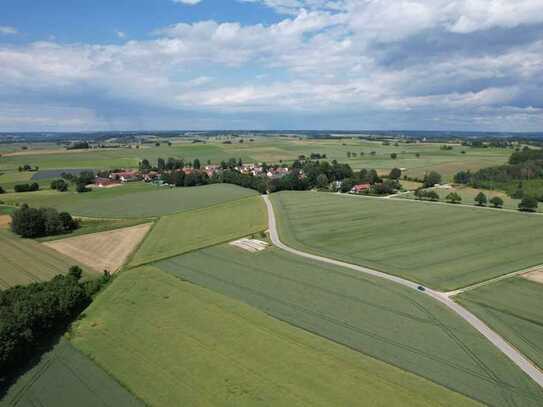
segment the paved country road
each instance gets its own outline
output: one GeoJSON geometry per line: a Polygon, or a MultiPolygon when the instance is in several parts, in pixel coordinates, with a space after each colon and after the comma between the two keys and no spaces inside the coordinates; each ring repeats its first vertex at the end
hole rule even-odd
{"type": "Polygon", "coordinates": [[[540,386],[543,388],[543,372],[536,367],[531,361],[508,343],[482,321],[469,311],[449,298],[447,294],[442,292],[426,288],[424,292],[417,289],[420,285],[411,281],[398,277],[364,267],[329,258],[307,253],[290,247],[281,242],[278,232],[276,220],[272,204],[268,196],[264,195],[262,196],[267,207],[270,237],[273,245],[283,250],[295,255],[341,267],[347,268],[380,278],[385,279],[412,289],[417,290],[423,295],[428,295],[446,306],[463,319],[484,336],[540,386]]]}

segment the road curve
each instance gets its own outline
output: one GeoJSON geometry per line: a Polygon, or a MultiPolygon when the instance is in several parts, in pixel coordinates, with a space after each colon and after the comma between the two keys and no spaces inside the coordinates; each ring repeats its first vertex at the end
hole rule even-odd
{"type": "Polygon", "coordinates": [[[424,292],[418,290],[419,284],[413,282],[402,278],[360,266],[333,259],[304,252],[290,247],[281,242],[277,229],[277,225],[272,203],[267,195],[261,195],[267,207],[270,239],[274,246],[295,255],[333,265],[347,268],[376,277],[385,279],[404,286],[419,291],[422,295],[426,294],[445,305],[452,311],[462,318],[485,337],[523,371],[541,387],[543,388],[543,372],[539,369],[527,358],[495,332],[482,321],[469,311],[449,298],[445,293],[427,288],[426,287],[424,292]]]}

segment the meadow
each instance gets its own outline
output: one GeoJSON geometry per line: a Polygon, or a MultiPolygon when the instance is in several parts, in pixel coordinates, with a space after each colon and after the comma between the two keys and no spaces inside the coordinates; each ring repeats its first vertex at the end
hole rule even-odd
{"type": "Polygon", "coordinates": [[[225,242],[265,230],[267,226],[267,218],[265,206],[260,197],[256,196],[207,208],[189,211],[175,215],[162,217],[155,225],[133,258],[130,264],[134,266],[181,254],[193,250],[225,242]]]}
{"type": "Polygon", "coordinates": [[[59,274],[64,274],[68,272],[70,266],[78,263],[32,240],[20,238],[8,231],[4,230],[0,230],[0,289],[5,289],[17,285],[23,285],[38,281],[45,281],[50,279],[59,274]]]}
{"type": "Polygon", "coordinates": [[[277,216],[280,235],[283,242],[299,249],[366,266],[442,290],[453,290],[495,277],[543,263],[543,254],[540,249],[540,240],[543,236],[543,217],[538,215],[449,205],[438,205],[398,199],[383,199],[312,192],[282,192],[271,196],[277,216]]]}
{"type": "Polygon", "coordinates": [[[124,272],[99,296],[73,328],[71,342],[121,382],[135,395],[149,405],[220,406],[357,406],[361,400],[372,406],[468,406],[477,404],[466,397],[411,374],[272,318],[261,312],[239,302],[188,283],[152,267],[144,267],[124,272]]]}
{"type": "Polygon", "coordinates": [[[257,195],[256,191],[228,184],[216,184],[197,187],[175,188],[159,187],[141,182],[137,182],[114,188],[102,189],[97,189],[90,192],[80,194],[75,192],[60,192],[49,190],[34,192],[3,194],[1,199],[7,204],[19,204],[26,203],[33,207],[50,207],[69,212],[73,215],[98,218],[143,218],[161,216],[215,205],[257,195]]]}
{"type": "Polygon", "coordinates": [[[9,388],[5,393],[0,392],[0,406],[21,407],[31,406],[80,407],[136,407],[144,405],[101,369],[76,349],[65,339],[61,339],[51,350],[41,356],[40,360],[30,369],[19,377],[9,388]]]}
{"type": "Polygon", "coordinates": [[[543,285],[523,278],[517,277],[490,284],[458,295],[455,299],[483,320],[536,364],[543,369],[543,285]]]}
{"type": "Polygon", "coordinates": [[[441,150],[442,143],[406,143],[402,141],[385,145],[381,142],[364,140],[358,138],[317,140],[275,136],[277,137],[255,137],[251,143],[247,138],[242,144],[234,138],[231,144],[224,144],[224,139],[210,140],[206,143],[192,143],[185,140],[174,140],[171,146],[163,142],[157,147],[153,145],[145,145],[140,148],[126,148],[79,150],[51,149],[40,148],[39,143],[29,150],[9,151],[0,158],[0,184],[6,189],[12,190],[14,184],[27,181],[34,177],[43,180],[39,183],[46,188],[50,178],[44,178],[38,173],[25,172],[19,173],[17,168],[26,164],[39,167],[45,176],[54,174],[67,169],[92,168],[97,169],[136,168],[141,160],[147,159],[154,163],[160,157],[165,158],[172,157],[191,161],[197,158],[204,164],[208,162],[216,164],[231,158],[240,158],[245,162],[289,163],[295,160],[301,155],[309,156],[312,152],[326,155],[326,159],[349,163],[354,169],[373,168],[385,174],[394,167],[405,168],[404,174],[413,177],[423,177],[426,171],[435,170],[443,174],[446,180],[450,180],[455,173],[461,169],[476,170],[488,166],[504,164],[512,151],[507,149],[485,148],[472,148],[455,145],[452,150],[441,150]],[[391,159],[391,153],[397,153],[398,159],[391,159]],[[347,153],[356,153],[356,157],[352,154],[349,158],[347,153]]]}
{"type": "Polygon", "coordinates": [[[194,252],[156,263],[155,266],[185,280],[244,302],[276,318],[418,375],[489,405],[500,406],[521,405],[525,407],[540,405],[543,401],[543,392],[502,354],[467,324],[438,303],[421,293],[353,271],[303,259],[273,248],[254,254],[226,245],[194,252]]]}

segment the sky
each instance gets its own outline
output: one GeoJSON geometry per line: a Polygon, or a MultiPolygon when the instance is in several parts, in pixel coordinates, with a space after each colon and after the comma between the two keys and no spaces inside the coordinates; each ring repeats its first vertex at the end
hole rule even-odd
{"type": "Polygon", "coordinates": [[[543,0],[112,0],[0,0],[0,131],[54,131],[211,129],[421,130],[543,131],[543,0]]]}

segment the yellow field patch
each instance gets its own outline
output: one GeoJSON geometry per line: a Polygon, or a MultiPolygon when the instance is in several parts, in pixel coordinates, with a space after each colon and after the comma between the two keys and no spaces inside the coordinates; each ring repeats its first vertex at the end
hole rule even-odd
{"type": "Polygon", "coordinates": [[[144,224],[131,227],[91,234],[65,239],[44,243],[47,246],[87,266],[94,271],[101,272],[105,270],[111,272],[115,272],[125,263],[127,259],[140,243],[150,229],[151,224],[144,224]]]}
{"type": "Polygon", "coordinates": [[[0,229],[8,229],[11,221],[11,216],[9,215],[0,215],[0,229]]]}

